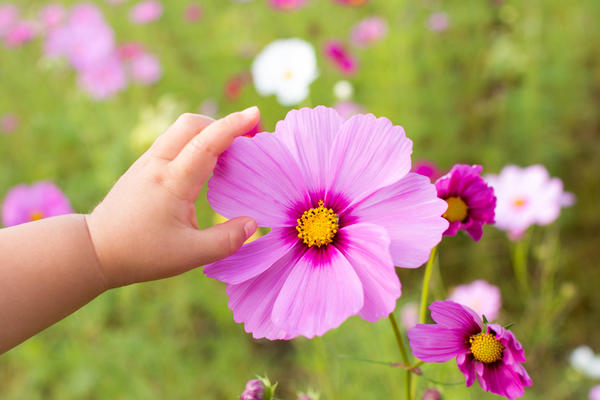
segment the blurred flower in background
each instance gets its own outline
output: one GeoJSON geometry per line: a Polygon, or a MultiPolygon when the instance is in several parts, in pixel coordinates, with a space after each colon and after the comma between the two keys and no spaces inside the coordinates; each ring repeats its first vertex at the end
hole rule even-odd
{"type": "Polygon", "coordinates": [[[342,101],[349,100],[353,96],[354,90],[353,86],[349,81],[345,80],[341,80],[336,82],[333,88],[334,95],[338,100],[342,101]]]}
{"type": "Polygon", "coordinates": [[[430,14],[427,20],[427,26],[431,31],[436,32],[441,32],[447,30],[449,26],[449,19],[448,15],[444,12],[437,12],[430,14]]]}
{"type": "Polygon", "coordinates": [[[51,30],[60,26],[64,20],[66,16],[67,12],[65,8],[62,4],[56,3],[46,5],[40,10],[38,18],[42,25],[44,30],[47,32],[51,30]]]}
{"type": "Polygon", "coordinates": [[[190,4],[185,8],[184,13],[184,17],[187,22],[194,23],[198,21],[202,18],[203,12],[203,7],[198,4],[190,4]]]}
{"type": "Polygon", "coordinates": [[[588,346],[579,346],[572,352],[569,359],[571,366],[580,372],[589,377],[595,379],[600,379],[600,354],[598,355],[594,354],[594,351],[588,346]]]}
{"type": "Polygon", "coordinates": [[[274,8],[278,10],[285,11],[293,11],[299,9],[307,4],[307,0],[270,0],[270,5],[274,8]]]}
{"type": "Polygon", "coordinates": [[[35,31],[33,22],[24,20],[19,20],[13,25],[7,31],[4,36],[4,43],[7,48],[11,48],[18,47],[28,42],[33,39],[35,35],[35,31]]]}
{"type": "Polygon", "coordinates": [[[225,83],[224,92],[224,96],[226,100],[230,102],[234,102],[238,100],[242,93],[244,86],[250,83],[252,79],[250,74],[246,71],[243,71],[234,75],[228,79],[225,83]]]}
{"type": "Polygon", "coordinates": [[[324,54],[343,75],[352,75],[356,73],[358,65],[358,61],[356,59],[339,40],[328,40],[324,46],[324,54]]]}
{"type": "Polygon", "coordinates": [[[19,126],[19,119],[17,115],[12,113],[8,113],[0,116],[0,131],[4,134],[10,134],[17,130],[19,126]]]}
{"type": "Polygon", "coordinates": [[[434,162],[427,160],[421,160],[413,163],[413,166],[411,171],[416,173],[427,177],[434,181],[443,175],[442,171],[438,167],[434,162]]]}
{"type": "Polygon", "coordinates": [[[154,55],[145,52],[140,55],[132,59],[129,65],[129,70],[132,80],[137,83],[144,85],[151,85],[158,81],[162,75],[162,70],[160,62],[154,55]]]}
{"type": "Polygon", "coordinates": [[[490,284],[484,280],[477,280],[472,283],[458,286],[452,291],[448,299],[455,302],[466,306],[472,309],[480,315],[484,315],[490,321],[495,320],[498,316],[502,303],[500,289],[496,286],[490,284]]]}
{"type": "Polygon", "coordinates": [[[202,101],[198,108],[198,112],[201,114],[208,116],[212,118],[216,118],[219,111],[219,105],[215,98],[210,97],[202,101]]]}
{"type": "Polygon", "coordinates": [[[287,106],[295,105],[306,99],[309,94],[309,86],[318,77],[316,54],[313,45],[301,39],[283,39],[274,41],[265,47],[255,58],[252,65],[252,78],[257,91],[261,96],[275,95],[280,104],[287,106]]]}
{"type": "Polygon", "coordinates": [[[507,232],[511,239],[519,239],[532,224],[547,225],[556,220],[560,214],[561,208],[574,204],[575,199],[572,193],[563,191],[563,182],[559,179],[550,177],[547,170],[541,165],[535,165],[523,168],[513,165],[508,165],[502,169],[499,175],[487,175],[486,180],[494,189],[497,198],[496,217],[495,226],[507,232]]]}
{"type": "Polygon", "coordinates": [[[377,17],[369,17],[364,19],[352,28],[351,35],[351,42],[358,47],[367,47],[381,41],[387,35],[388,27],[387,23],[383,18],[377,17]]]}
{"type": "Polygon", "coordinates": [[[16,186],[9,190],[2,205],[2,221],[4,226],[12,226],[28,222],[50,217],[72,213],[73,210],[68,199],[60,190],[56,185],[50,182],[41,181],[29,186],[24,184],[16,186]]]}
{"type": "Polygon", "coordinates": [[[0,37],[4,37],[15,24],[19,21],[19,17],[20,13],[18,8],[12,4],[0,4],[0,37]]]}
{"type": "Polygon", "coordinates": [[[92,67],[85,68],[79,73],[77,81],[80,87],[88,93],[93,100],[102,100],[110,97],[127,87],[127,78],[121,61],[115,56],[103,60],[102,62],[92,67]]]}
{"type": "Polygon", "coordinates": [[[600,400],[600,385],[599,385],[592,388],[589,393],[589,400],[600,400]]]}
{"type": "Polygon", "coordinates": [[[138,3],[132,8],[129,17],[130,17],[130,21],[136,24],[147,24],[152,22],[156,20],[162,16],[163,11],[163,7],[161,2],[156,0],[146,0],[138,3]]]}
{"type": "Polygon", "coordinates": [[[402,308],[400,317],[402,325],[406,331],[416,326],[419,320],[419,312],[417,303],[413,302],[407,302],[402,308]]]}
{"type": "Polygon", "coordinates": [[[365,4],[370,0],[334,0],[335,2],[351,6],[357,6],[365,4]]]}
{"type": "Polygon", "coordinates": [[[439,400],[441,399],[441,395],[439,391],[437,389],[433,388],[427,388],[424,392],[422,398],[422,400],[439,400]]]}

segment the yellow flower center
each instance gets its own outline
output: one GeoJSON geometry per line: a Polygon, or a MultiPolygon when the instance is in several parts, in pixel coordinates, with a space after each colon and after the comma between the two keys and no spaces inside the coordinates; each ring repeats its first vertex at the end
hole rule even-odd
{"type": "Polygon", "coordinates": [[[469,338],[471,353],[475,359],[487,364],[495,362],[502,358],[504,348],[503,344],[490,333],[476,335],[469,338]]]}
{"type": "Polygon", "coordinates": [[[293,77],[293,73],[289,70],[285,70],[283,74],[284,79],[288,80],[292,78],[293,77]]]}
{"type": "Polygon", "coordinates": [[[465,202],[459,197],[450,197],[446,199],[448,206],[447,211],[442,216],[451,222],[459,221],[463,221],[467,216],[468,212],[468,208],[465,202]]]}
{"type": "Polygon", "coordinates": [[[309,247],[315,246],[320,247],[328,244],[332,242],[339,228],[338,217],[331,208],[324,208],[324,201],[318,201],[318,208],[312,208],[304,212],[302,216],[297,220],[298,224],[296,228],[298,232],[298,237],[302,239],[305,244],[309,247]]]}
{"type": "Polygon", "coordinates": [[[30,214],[30,221],[36,221],[44,218],[43,214],[39,211],[35,211],[30,214]]]}
{"type": "Polygon", "coordinates": [[[513,200],[513,205],[515,208],[519,208],[523,207],[526,203],[526,200],[523,198],[520,197],[513,200]]]}

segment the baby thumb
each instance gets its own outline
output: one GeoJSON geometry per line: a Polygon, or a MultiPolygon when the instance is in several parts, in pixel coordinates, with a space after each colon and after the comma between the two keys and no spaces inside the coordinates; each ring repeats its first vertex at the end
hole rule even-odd
{"type": "Polygon", "coordinates": [[[257,223],[251,217],[237,217],[223,223],[215,225],[213,227],[200,231],[202,244],[200,247],[203,253],[203,264],[211,263],[231,255],[241,248],[244,242],[254,234],[257,228],[257,223]]]}

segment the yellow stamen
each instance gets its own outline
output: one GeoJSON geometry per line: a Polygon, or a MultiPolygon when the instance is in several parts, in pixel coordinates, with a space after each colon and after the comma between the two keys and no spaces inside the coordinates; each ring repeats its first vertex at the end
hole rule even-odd
{"type": "Polygon", "coordinates": [[[316,246],[319,247],[326,245],[332,242],[339,228],[338,217],[331,208],[324,208],[324,201],[318,201],[318,208],[312,208],[304,212],[302,216],[297,220],[298,224],[296,228],[299,233],[298,235],[308,247],[316,246]]]}
{"type": "Polygon", "coordinates": [[[36,221],[44,218],[43,214],[39,211],[35,211],[30,214],[30,221],[36,221]]]}
{"type": "Polygon", "coordinates": [[[523,207],[526,203],[526,200],[523,198],[519,198],[521,197],[514,199],[513,202],[514,207],[519,208],[523,207]]]}
{"type": "Polygon", "coordinates": [[[284,79],[288,80],[292,78],[293,76],[292,72],[290,70],[286,70],[283,75],[284,79]]]}
{"type": "Polygon", "coordinates": [[[491,333],[485,333],[476,335],[469,338],[471,352],[474,358],[477,360],[487,364],[495,362],[502,358],[504,347],[502,343],[491,333]]]}
{"type": "Polygon", "coordinates": [[[445,200],[448,204],[448,209],[442,216],[451,222],[460,221],[464,221],[468,214],[468,208],[465,202],[459,197],[450,197],[445,200]]]}

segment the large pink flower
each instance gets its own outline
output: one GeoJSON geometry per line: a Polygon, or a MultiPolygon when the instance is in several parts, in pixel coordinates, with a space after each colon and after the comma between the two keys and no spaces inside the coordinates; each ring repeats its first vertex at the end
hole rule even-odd
{"type": "Polygon", "coordinates": [[[452,301],[436,301],[429,307],[432,317],[436,324],[419,324],[408,332],[410,344],[415,356],[424,362],[446,362],[456,357],[458,368],[465,376],[466,386],[471,386],[476,378],[483,390],[513,399],[523,395],[525,387],[533,384],[522,363],[526,361],[523,347],[512,332],[497,324],[484,325],[479,315],[469,308],[452,301]]]}
{"type": "Polygon", "coordinates": [[[412,145],[401,126],[394,126],[387,118],[376,118],[372,115],[358,115],[346,120],[333,109],[320,106],[314,109],[292,110],[276,127],[275,133],[259,133],[253,138],[239,137],[221,157],[209,182],[208,199],[214,210],[228,218],[245,215],[254,218],[259,225],[272,228],[269,234],[246,245],[232,256],[207,266],[204,272],[210,277],[226,282],[235,321],[245,323],[245,329],[257,338],[288,339],[301,335],[311,338],[338,326],[348,317],[356,314],[371,322],[386,316],[394,309],[402,290],[393,265],[415,269],[427,260],[431,249],[441,240],[441,234],[449,224],[441,217],[447,203],[437,198],[435,187],[424,177],[410,172],[412,145]]]}
{"type": "Polygon", "coordinates": [[[36,183],[31,186],[23,185],[19,185],[13,188],[7,193],[2,206],[2,221],[5,226],[12,226],[40,219],[71,213],[73,212],[68,199],[53,183],[42,181],[36,183]]]}

